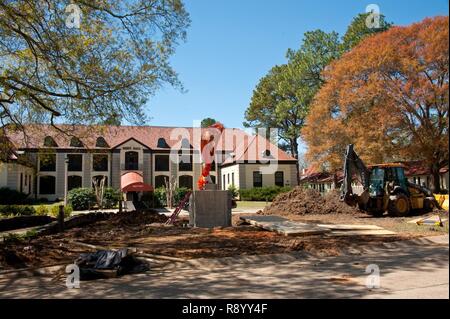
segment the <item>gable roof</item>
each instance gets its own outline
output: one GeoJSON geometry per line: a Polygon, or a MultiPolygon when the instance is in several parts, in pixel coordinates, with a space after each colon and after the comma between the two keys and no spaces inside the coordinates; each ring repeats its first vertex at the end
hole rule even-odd
{"type": "Polygon", "coordinates": [[[181,147],[181,141],[186,138],[194,149],[199,149],[201,136],[207,132],[217,140],[216,151],[229,152],[238,152],[238,160],[268,160],[260,153],[265,149],[270,149],[277,160],[296,160],[260,136],[251,135],[240,129],[232,128],[226,128],[221,134],[218,130],[207,128],[177,127],[147,126],[116,126],[58,125],[54,126],[42,124],[30,124],[24,126],[24,130],[18,130],[6,129],[8,138],[16,149],[34,149],[47,148],[43,143],[47,136],[52,138],[57,144],[56,149],[77,149],[69,145],[71,138],[75,136],[80,139],[86,149],[96,149],[96,142],[98,137],[103,137],[109,147],[104,147],[100,149],[115,149],[129,140],[133,140],[153,150],[167,150],[174,147],[181,147]],[[167,147],[162,147],[157,143],[161,138],[165,140],[167,147]],[[257,153],[252,152],[256,144],[257,153]]]}
{"type": "Polygon", "coordinates": [[[260,135],[247,135],[241,139],[240,143],[236,144],[231,155],[224,160],[223,165],[227,165],[235,163],[254,162],[268,163],[274,161],[291,161],[296,162],[295,158],[288,154],[260,135]]]}

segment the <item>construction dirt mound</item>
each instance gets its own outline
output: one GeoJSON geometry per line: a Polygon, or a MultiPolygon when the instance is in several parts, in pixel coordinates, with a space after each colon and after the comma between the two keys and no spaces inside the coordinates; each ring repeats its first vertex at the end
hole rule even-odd
{"type": "Polygon", "coordinates": [[[167,217],[159,214],[152,211],[134,211],[132,212],[127,212],[115,214],[108,222],[109,224],[114,225],[138,225],[156,223],[163,223],[167,221],[167,217]]]}
{"type": "Polygon", "coordinates": [[[359,214],[360,212],[357,208],[349,206],[339,200],[339,193],[336,191],[331,191],[323,196],[316,190],[312,189],[305,189],[301,187],[295,187],[292,191],[278,195],[274,200],[271,205],[267,206],[260,214],[267,215],[294,215],[317,214],[359,214]]]}

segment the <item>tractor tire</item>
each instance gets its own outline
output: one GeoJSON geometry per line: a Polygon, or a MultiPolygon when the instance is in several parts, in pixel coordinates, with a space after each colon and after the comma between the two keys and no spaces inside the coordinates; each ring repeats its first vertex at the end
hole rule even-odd
{"type": "Polygon", "coordinates": [[[388,214],[392,216],[399,217],[404,217],[408,215],[410,210],[410,205],[409,200],[407,196],[401,193],[400,193],[396,195],[395,194],[395,199],[389,201],[388,208],[388,214]]]}

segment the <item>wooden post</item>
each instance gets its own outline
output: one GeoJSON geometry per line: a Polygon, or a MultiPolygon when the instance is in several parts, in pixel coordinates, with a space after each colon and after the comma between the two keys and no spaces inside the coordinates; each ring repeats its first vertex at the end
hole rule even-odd
{"type": "Polygon", "coordinates": [[[58,223],[59,227],[59,231],[62,232],[64,231],[64,205],[59,205],[58,223]]]}

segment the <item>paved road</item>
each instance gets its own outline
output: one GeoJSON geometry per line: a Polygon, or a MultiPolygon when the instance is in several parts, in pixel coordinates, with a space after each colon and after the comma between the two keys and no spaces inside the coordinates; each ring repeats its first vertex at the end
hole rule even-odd
{"type": "Polygon", "coordinates": [[[100,280],[93,282],[81,282],[81,289],[67,289],[64,284],[64,279],[56,280],[45,277],[28,277],[12,274],[0,275],[0,298],[7,298],[239,298],[449,298],[449,265],[448,236],[431,241],[390,243],[366,248],[353,247],[342,256],[321,258],[298,254],[271,255],[197,260],[187,263],[174,264],[163,270],[154,270],[148,273],[107,280],[100,280]],[[366,287],[366,265],[377,264],[380,270],[380,288],[370,289],[366,287]]]}

